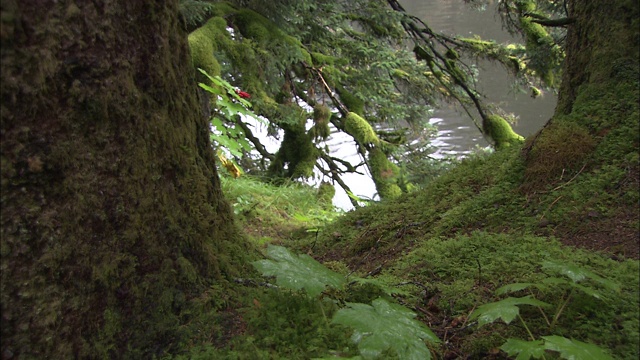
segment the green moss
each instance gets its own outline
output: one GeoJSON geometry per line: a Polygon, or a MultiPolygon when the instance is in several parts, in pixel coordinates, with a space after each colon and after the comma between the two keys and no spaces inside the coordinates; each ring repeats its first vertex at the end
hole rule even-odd
{"type": "Polygon", "coordinates": [[[318,190],[316,196],[318,200],[327,205],[331,206],[332,204],[333,197],[335,196],[336,191],[334,186],[330,183],[326,182],[322,182],[318,188],[318,190]]]}
{"type": "Polygon", "coordinates": [[[328,138],[330,134],[330,129],[329,125],[332,114],[330,109],[326,105],[322,104],[315,104],[313,112],[314,125],[309,131],[310,136],[317,139],[317,138],[324,139],[328,138]]]}
{"type": "Polygon", "coordinates": [[[303,61],[309,64],[313,64],[312,57],[299,40],[281,30],[279,26],[257,12],[247,9],[240,9],[235,16],[235,23],[238,27],[242,35],[258,43],[261,47],[273,49],[275,56],[280,56],[284,58],[290,58],[292,62],[299,61],[303,61]]]}
{"type": "Polygon", "coordinates": [[[520,144],[523,142],[524,138],[513,131],[513,130],[506,120],[498,115],[489,115],[483,122],[483,129],[486,135],[494,141],[494,145],[496,149],[501,149],[516,144],[520,144]]]}
{"type": "Polygon", "coordinates": [[[405,71],[401,69],[393,69],[391,72],[391,76],[398,78],[404,79],[408,79],[410,78],[410,74],[405,71]]]}
{"type": "Polygon", "coordinates": [[[466,77],[465,73],[458,67],[455,60],[447,59],[445,62],[445,66],[454,80],[459,81],[465,81],[463,80],[467,78],[466,77]]]}
{"type": "Polygon", "coordinates": [[[424,47],[417,45],[416,45],[413,50],[417,60],[423,60],[428,62],[433,61],[433,57],[424,47]]]}
{"type": "Polygon", "coordinates": [[[195,284],[198,279],[198,275],[197,271],[193,265],[189,260],[184,257],[179,256],[176,261],[179,268],[185,279],[188,283],[195,284]]]}
{"type": "Polygon", "coordinates": [[[397,165],[389,161],[385,153],[378,148],[373,148],[368,155],[368,162],[377,191],[381,199],[389,199],[397,197],[401,195],[402,191],[397,182],[398,176],[400,171],[397,165]]]}
{"type": "Polygon", "coordinates": [[[349,112],[345,118],[344,123],[344,127],[346,132],[350,135],[360,144],[378,144],[379,140],[372,126],[364,119],[357,114],[353,112],[349,112]]]}
{"type": "Polygon", "coordinates": [[[530,13],[536,10],[536,5],[535,1],[527,0],[519,0],[514,3],[519,11],[524,14],[530,13]]]}
{"type": "Polygon", "coordinates": [[[449,59],[456,60],[460,58],[459,54],[453,49],[448,49],[445,55],[449,59]]]}
{"type": "Polygon", "coordinates": [[[527,186],[533,188],[543,186],[560,177],[563,172],[572,171],[578,171],[584,164],[585,159],[590,156],[596,145],[595,139],[591,136],[586,128],[575,123],[557,119],[538,136],[530,140],[535,142],[535,146],[528,154],[527,168],[525,176],[527,186]]]}
{"type": "Polygon", "coordinates": [[[551,61],[552,57],[548,52],[555,48],[553,39],[542,25],[532,22],[531,18],[523,17],[519,20],[526,39],[526,47],[528,52],[533,54],[535,61],[531,61],[529,67],[534,70],[547,86],[556,86],[557,84],[555,80],[554,65],[551,61]]]}
{"type": "Polygon", "coordinates": [[[326,55],[318,52],[311,52],[310,54],[311,56],[313,61],[313,65],[319,67],[327,65],[333,65],[336,63],[337,59],[333,56],[326,55]]]}
{"type": "Polygon", "coordinates": [[[284,177],[293,179],[298,178],[307,178],[312,176],[318,155],[318,151],[314,145],[312,136],[305,131],[304,122],[300,121],[296,124],[281,124],[284,131],[284,138],[282,144],[268,170],[270,175],[277,177],[284,177]]]}
{"type": "Polygon", "coordinates": [[[340,98],[340,99],[350,112],[356,113],[361,116],[364,116],[364,101],[360,99],[356,96],[342,87],[343,86],[336,86],[336,90],[340,98]]]}
{"type": "MultiPolygon", "coordinates": [[[[191,55],[194,68],[200,68],[204,70],[211,76],[219,76],[221,71],[221,67],[214,54],[219,50],[218,41],[222,38],[228,38],[228,34],[226,30],[226,21],[220,17],[215,17],[210,19],[207,23],[190,34],[188,38],[191,55]]],[[[209,80],[201,74],[198,74],[198,81],[208,84],[209,80]]]]}
{"type": "MultiPolygon", "coordinates": [[[[132,5],[129,16],[115,16],[126,9],[118,5],[111,14],[83,10],[81,20],[76,8],[63,6],[50,9],[47,18],[33,23],[32,31],[42,34],[25,46],[21,27],[9,43],[3,42],[3,70],[15,76],[16,83],[2,81],[2,98],[25,93],[9,108],[2,104],[2,132],[11,140],[2,143],[2,219],[12,226],[2,226],[0,300],[4,317],[15,320],[16,326],[2,327],[3,352],[22,358],[155,358],[180,346],[187,338],[182,330],[193,314],[188,302],[213,283],[224,283],[226,277],[239,276],[249,246],[236,229],[230,208],[221,194],[209,135],[209,126],[199,111],[186,39],[176,20],[175,6],[151,2],[132,5]],[[178,254],[191,264],[191,268],[176,266],[178,254]],[[32,47],[44,50],[45,57],[24,49],[32,47]],[[42,75],[46,87],[28,78],[42,75]],[[157,34],[160,28],[163,35],[149,43],[149,34],[157,34]],[[116,49],[108,58],[101,55],[105,48],[116,49]],[[63,89],[54,84],[68,84],[70,77],[76,80],[63,89]],[[78,68],[84,69],[81,77],[71,74],[78,68]],[[101,38],[100,45],[87,40],[101,38]],[[62,41],[69,47],[52,46],[62,41]],[[48,126],[41,125],[45,113],[48,126]],[[32,65],[41,72],[28,71],[32,65]],[[57,70],[48,72],[50,64],[57,70]],[[200,280],[190,283],[185,278],[200,280]]],[[[213,19],[201,33],[222,35],[224,19],[213,19]]],[[[196,48],[196,55],[216,51],[218,40],[203,36],[208,43],[196,48]]]]}

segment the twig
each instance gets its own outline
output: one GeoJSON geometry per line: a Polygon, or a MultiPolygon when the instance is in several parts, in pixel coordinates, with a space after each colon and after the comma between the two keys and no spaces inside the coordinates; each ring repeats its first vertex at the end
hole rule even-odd
{"type": "Polygon", "coordinates": [[[587,164],[585,163],[582,167],[570,180],[563,184],[553,189],[552,191],[555,191],[565,186],[575,179],[579,174],[583,171],[587,164]]]}

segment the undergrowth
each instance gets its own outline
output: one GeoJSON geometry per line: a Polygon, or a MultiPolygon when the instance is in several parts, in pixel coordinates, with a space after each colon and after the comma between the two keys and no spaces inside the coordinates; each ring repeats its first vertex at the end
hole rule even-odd
{"type": "MultiPolygon", "coordinates": [[[[572,229],[581,229],[592,222],[614,217],[637,202],[638,192],[633,190],[629,180],[637,157],[627,156],[619,160],[627,166],[607,166],[565,174],[547,188],[532,195],[520,188],[524,175],[524,165],[517,149],[508,149],[489,156],[483,155],[465,160],[420,190],[393,201],[378,202],[353,212],[338,214],[328,203],[317,200],[312,187],[293,184],[274,186],[249,177],[223,178],[223,187],[244,229],[258,245],[277,244],[311,255],[345,278],[363,280],[338,291],[325,288],[318,299],[310,299],[299,292],[270,288],[266,284],[249,287],[241,314],[245,329],[225,345],[200,348],[198,352],[219,358],[312,358],[330,355],[337,359],[358,355],[358,348],[350,339],[353,329],[330,321],[345,303],[370,304],[380,296],[409,308],[442,340],[441,345],[429,347],[437,357],[507,358],[506,352],[516,354],[513,346],[554,347],[568,339],[570,344],[593,343],[618,358],[636,358],[639,353],[638,274],[640,270],[638,261],[564,246],[560,240],[572,229]],[[542,284],[550,276],[544,262],[571,264],[619,285],[619,292],[603,300],[590,296],[568,296],[566,291],[532,288],[516,295],[521,297],[534,294],[537,300],[554,306],[544,317],[535,306],[520,306],[519,314],[526,323],[526,329],[520,321],[487,323],[480,327],[471,314],[483,305],[498,302],[506,296],[495,291],[512,283],[542,284]],[[559,304],[564,304],[559,316],[553,322],[559,304]],[[596,211],[597,220],[586,214],[596,211]],[[532,341],[523,345],[515,340],[532,341]]],[[[381,356],[398,356],[388,351],[381,356]]],[[[252,284],[262,283],[257,276],[252,284]]]]}
{"type": "Polygon", "coordinates": [[[313,232],[319,228],[328,224],[334,219],[341,215],[340,211],[333,206],[330,199],[325,199],[318,190],[310,186],[292,181],[278,185],[274,185],[251,176],[243,176],[236,178],[227,175],[221,177],[223,191],[226,197],[233,207],[237,219],[249,237],[259,244],[279,242],[302,237],[307,232],[313,232]]]}

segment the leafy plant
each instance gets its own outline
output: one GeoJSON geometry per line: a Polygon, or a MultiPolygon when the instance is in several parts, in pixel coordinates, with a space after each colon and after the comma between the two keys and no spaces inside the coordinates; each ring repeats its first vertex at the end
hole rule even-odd
{"type": "Polygon", "coordinates": [[[266,276],[276,276],[277,284],[293,290],[299,290],[304,289],[310,297],[316,297],[328,286],[339,288],[347,282],[343,276],[328,269],[308,255],[304,254],[296,255],[292,253],[286,248],[279,246],[270,245],[267,249],[267,256],[273,260],[261,260],[251,263],[266,276]]]}
{"type": "MultiPolygon", "coordinates": [[[[332,320],[333,324],[352,326],[355,330],[351,338],[357,345],[363,359],[376,359],[388,351],[393,351],[402,359],[431,359],[430,351],[425,344],[424,339],[434,344],[440,341],[432,331],[415,319],[416,314],[403,306],[390,303],[380,297],[369,305],[361,303],[346,303],[347,307],[337,311],[332,320]]],[[[321,294],[326,287],[339,288],[346,284],[346,280],[343,276],[328,269],[306,254],[295,255],[285,248],[280,246],[270,245],[267,249],[267,255],[271,260],[267,259],[253,262],[254,266],[266,276],[276,276],[278,284],[289,289],[298,290],[304,289],[309,297],[316,297],[321,294]]]]}
{"type": "Polygon", "coordinates": [[[197,69],[210,80],[213,86],[208,85],[200,82],[199,86],[208,92],[214,95],[216,108],[215,114],[211,119],[211,124],[214,130],[211,135],[212,141],[220,147],[224,151],[217,154],[223,166],[235,177],[239,173],[239,169],[236,163],[228,158],[232,156],[238,158],[242,157],[243,153],[249,153],[253,148],[251,144],[246,137],[244,131],[238,122],[242,121],[240,117],[248,117],[253,119],[260,123],[263,122],[251,109],[251,103],[237,94],[234,87],[219,76],[210,76],[204,69],[197,69]]]}
{"type": "Polygon", "coordinates": [[[595,345],[555,335],[543,336],[539,339],[536,338],[521,315],[518,306],[523,305],[537,306],[550,329],[553,330],[559,318],[571,301],[575,291],[579,291],[596,299],[606,299],[603,295],[588,284],[583,285],[578,283],[588,279],[597,284],[613,291],[619,291],[619,286],[615,283],[585,269],[572,264],[564,264],[545,260],[542,264],[542,268],[556,274],[563,275],[568,278],[549,277],[538,283],[517,283],[506,285],[497,289],[495,294],[499,295],[516,292],[534,287],[543,290],[562,290],[560,301],[550,321],[542,308],[552,306],[534,298],[533,294],[518,298],[509,297],[502,300],[480,306],[470,315],[470,319],[477,319],[479,327],[502,318],[506,324],[510,324],[514,319],[518,317],[532,341],[526,341],[515,339],[509,339],[499,348],[511,356],[517,355],[516,360],[526,360],[532,358],[544,358],[544,352],[548,350],[558,352],[562,358],[579,360],[583,359],[587,360],[612,359],[605,350],[595,345]]]}
{"type": "Polygon", "coordinates": [[[403,306],[390,303],[379,297],[369,305],[358,303],[347,303],[348,308],[340,309],[334,316],[332,322],[353,327],[355,330],[352,336],[352,340],[357,343],[361,354],[366,359],[377,358],[388,350],[394,350],[400,359],[431,359],[430,351],[425,345],[424,340],[434,343],[440,342],[437,336],[429,329],[413,318],[417,315],[403,306]]]}

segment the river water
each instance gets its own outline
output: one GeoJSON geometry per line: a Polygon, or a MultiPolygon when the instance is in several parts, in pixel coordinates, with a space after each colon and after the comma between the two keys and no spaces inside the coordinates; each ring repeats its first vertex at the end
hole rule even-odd
{"type": "MultiPolygon", "coordinates": [[[[495,9],[496,4],[489,4],[484,11],[474,9],[462,0],[404,0],[400,2],[407,12],[420,18],[435,31],[449,35],[458,34],[464,36],[477,35],[486,40],[494,40],[499,43],[519,41],[504,30],[495,9]]],[[[543,96],[533,99],[526,93],[520,93],[512,88],[513,81],[504,69],[499,65],[484,61],[479,63],[480,75],[478,81],[480,91],[487,97],[486,101],[497,105],[507,112],[515,114],[519,120],[512,126],[516,132],[526,137],[538,131],[552,116],[557,100],[555,94],[546,92],[543,96]]],[[[461,114],[458,109],[447,106],[443,106],[435,112],[431,121],[438,126],[439,132],[434,144],[439,148],[437,155],[460,155],[468,153],[477,146],[483,147],[488,145],[477,129],[466,115],[461,114]]]]}
{"type": "MultiPolygon", "coordinates": [[[[495,10],[495,4],[490,4],[484,12],[472,8],[461,0],[404,0],[400,2],[407,12],[420,18],[436,32],[442,32],[446,34],[459,34],[464,36],[477,35],[487,40],[494,40],[500,43],[517,41],[502,28],[501,22],[495,10]]],[[[481,72],[478,80],[479,90],[487,97],[484,101],[499,105],[504,111],[517,115],[518,121],[513,126],[516,132],[526,137],[538,131],[552,116],[556,102],[555,94],[547,93],[535,99],[531,98],[528,93],[517,93],[510,85],[514,83],[502,66],[482,61],[478,66],[481,72]]],[[[458,108],[445,104],[440,104],[428,121],[437,126],[438,132],[432,143],[437,149],[435,157],[455,156],[459,157],[489,145],[469,118],[458,108]]],[[[334,133],[327,141],[333,156],[358,164],[362,161],[351,138],[344,133],[334,133]]],[[[347,174],[342,177],[355,195],[365,199],[376,198],[375,186],[369,175],[347,174]]],[[[348,211],[353,207],[346,193],[336,184],[336,195],[333,200],[334,205],[348,211]]],[[[279,143],[265,139],[269,152],[278,150],[279,143]]]]}
{"type": "MultiPolygon", "coordinates": [[[[482,11],[471,7],[462,0],[404,0],[400,2],[407,12],[420,18],[436,32],[441,32],[449,35],[456,34],[464,36],[477,35],[486,40],[494,40],[500,43],[518,41],[502,28],[501,21],[496,12],[495,4],[491,3],[482,11]]],[[[504,110],[517,116],[517,122],[512,126],[516,132],[526,137],[538,131],[552,116],[557,101],[555,94],[547,92],[543,96],[533,99],[526,93],[517,92],[512,86],[513,81],[500,65],[482,61],[478,65],[480,72],[478,83],[479,89],[486,97],[485,101],[495,104],[504,110]]],[[[429,122],[437,127],[438,133],[432,143],[437,149],[435,157],[455,156],[459,157],[489,145],[467,115],[462,113],[460,108],[445,104],[440,104],[431,117],[429,122]]],[[[345,158],[354,163],[358,163],[360,159],[356,152],[354,144],[343,134],[335,134],[328,141],[334,156],[345,158]]],[[[356,195],[365,198],[374,198],[375,186],[368,175],[347,174],[342,178],[356,195]]],[[[347,195],[337,186],[333,204],[348,211],[352,206],[347,195]]]]}

